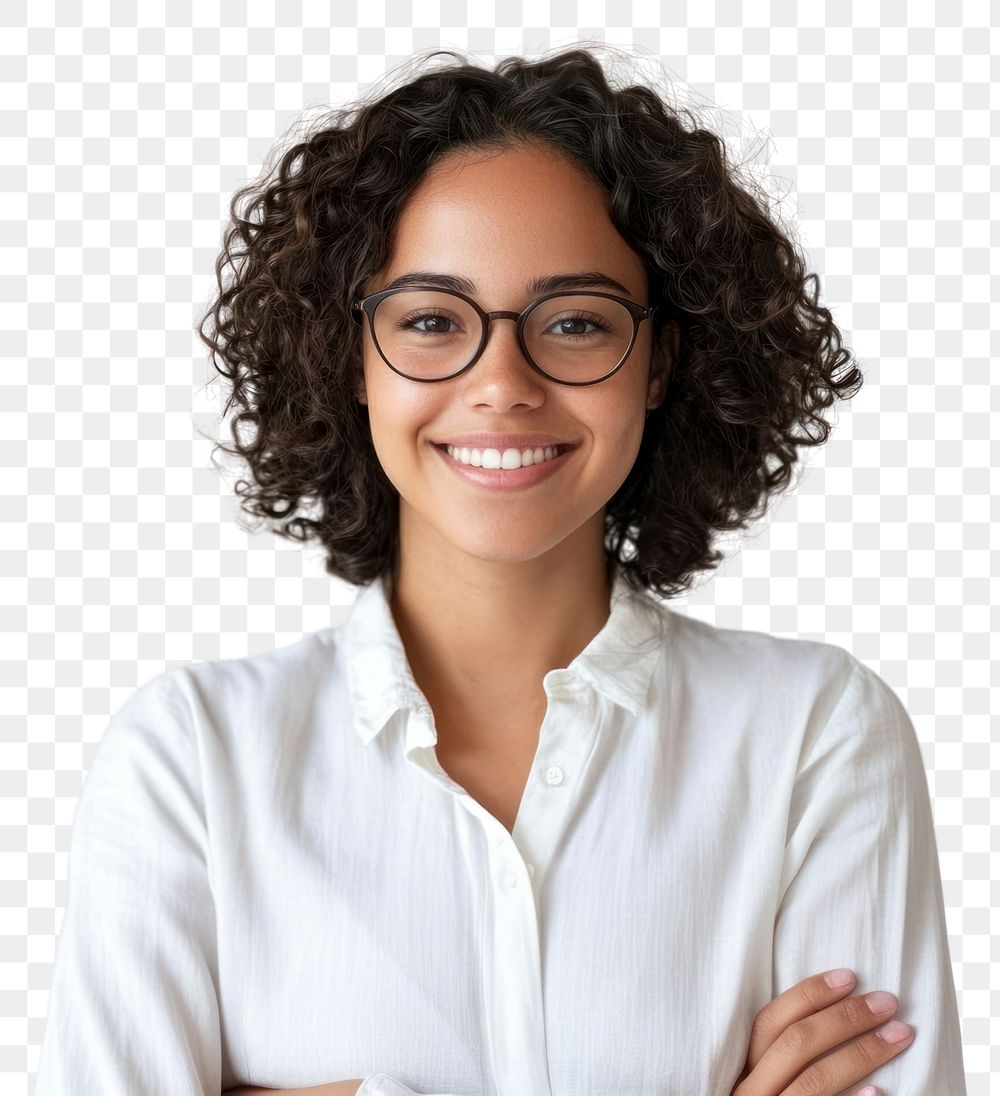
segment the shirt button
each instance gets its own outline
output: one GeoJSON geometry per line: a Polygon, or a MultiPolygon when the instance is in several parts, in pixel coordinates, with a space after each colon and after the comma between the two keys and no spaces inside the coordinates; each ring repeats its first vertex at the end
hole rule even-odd
{"type": "Polygon", "coordinates": [[[503,874],[502,879],[503,885],[508,889],[512,889],[516,887],[518,880],[517,875],[513,872],[508,871],[503,874]]]}
{"type": "Polygon", "coordinates": [[[545,771],[545,779],[548,784],[554,786],[560,784],[564,778],[564,774],[560,767],[552,766],[545,771]]]}

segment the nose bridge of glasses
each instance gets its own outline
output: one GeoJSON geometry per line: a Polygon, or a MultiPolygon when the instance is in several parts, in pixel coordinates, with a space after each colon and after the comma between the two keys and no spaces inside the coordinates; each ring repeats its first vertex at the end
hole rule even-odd
{"type": "Polygon", "coordinates": [[[493,326],[493,321],[497,319],[504,319],[512,321],[515,325],[511,333],[512,345],[520,350],[520,344],[518,338],[518,327],[523,313],[507,310],[483,311],[484,317],[481,348],[481,354],[485,353],[489,344],[493,326]]]}

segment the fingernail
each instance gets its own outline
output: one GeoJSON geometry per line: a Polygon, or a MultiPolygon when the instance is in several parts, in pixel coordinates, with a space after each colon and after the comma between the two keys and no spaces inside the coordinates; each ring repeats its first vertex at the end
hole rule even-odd
{"type": "Polygon", "coordinates": [[[879,1096],[879,1090],[872,1086],[868,1086],[856,1093],[856,1096],[879,1096]]]}
{"type": "Polygon", "coordinates": [[[828,972],[824,975],[824,979],[831,988],[840,988],[850,983],[853,979],[853,972],[847,969],[842,968],[828,972]]]}
{"type": "Polygon", "coordinates": [[[865,1000],[872,1013],[877,1014],[888,1012],[894,1008],[897,1002],[895,997],[890,993],[883,991],[876,991],[866,995],[865,1000]]]}
{"type": "Polygon", "coordinates": [[[888,1043],[897,1043],[907,1038],[912,1034],[912,1028],[905,1024],[897,1020],[892,1020],[878,1029],[876,1033],[888,1043]]]}

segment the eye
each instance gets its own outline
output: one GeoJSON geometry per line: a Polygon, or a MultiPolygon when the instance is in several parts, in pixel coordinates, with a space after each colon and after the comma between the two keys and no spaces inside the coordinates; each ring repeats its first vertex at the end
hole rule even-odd
{"type": "Polygon", "coordinates": [[[426,311],[422,312],[413,312],[403,317],[397,321],[397,328],[422,335],[447,334],[452,333],[444,328],[444,325],[456,323],[453,319],[439,312],[433,311],[426,311]],[[417,327],[417,325],[426,321],[433,321],[436,326],[430,330],[417,327]]]}
{"type": "MultiPolygon", "coordinates": [[[[581,313],[573,316],[566,316],[558,318],[547,331],[551,331],[553,327],[561,327],[565,325],[575,325],[588,324],[602,332],[609,331],[610,325],[598,315],[581,313]]],[[[584,338],[594,335],[595,331],[571,331],[563,329],[559,334],[570,337],[584,338]]]]}

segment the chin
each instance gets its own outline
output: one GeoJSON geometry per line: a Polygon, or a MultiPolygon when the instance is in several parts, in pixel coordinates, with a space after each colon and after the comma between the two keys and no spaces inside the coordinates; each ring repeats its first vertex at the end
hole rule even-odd
{"type": "Polygon", "coordinates": [[[501,550],[497,550],[495,544],[488,546],[467,546],[459,548],[467,556],[491,564],[508,564],[512,565],[528,563],[546,553],[549,549],[544,546],[533,545],[527,546],[520,550],[506,546],[501,550]]]}
{"type": "Polygon", "coordinates": [[[506,531],[501,528],[486,531],[481,538],[469,539],[467,529],[465,537],[450,538],[445,530],[441,530],[442,535],[458,553],[485,563],[506,564],[528,563],[549,552],[560,543],[562,538],[552,540],[539,538],[537,529],[519,538],[512,539],[506,531]]]}

